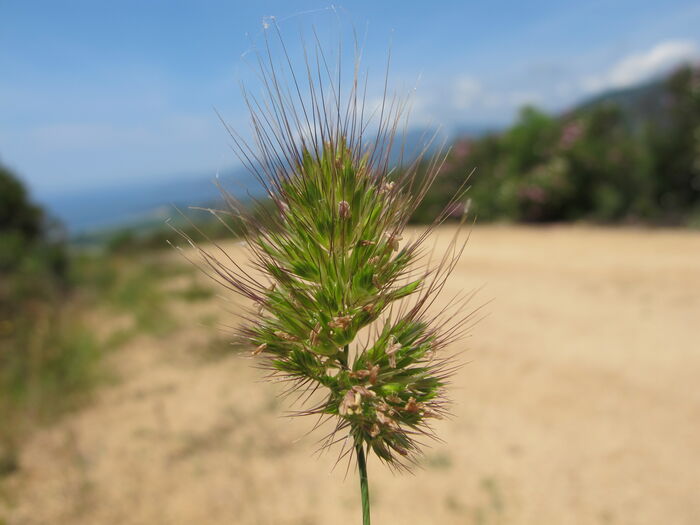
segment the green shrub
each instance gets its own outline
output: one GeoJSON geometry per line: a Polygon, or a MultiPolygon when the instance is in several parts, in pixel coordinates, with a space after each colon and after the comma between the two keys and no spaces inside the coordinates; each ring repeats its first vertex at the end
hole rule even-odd
{"type": "Polygon", "coordinates": [[[89,390],[95,381],[100,351],[94,336],[81,321],[74,305],[67,252],[55,224],[50,223],[41,209],[29,201],[27,193],[19,180],[6,168],[0,166],[0,422],[0,471],[8,473],[16,467],[16,453],[21,435],[31,420],[43,420],[71,406],[89,390]]]}
{"type": "Polygon", "coordinates": [[[682,67],[656,88],[654,110],[640,104],[630,109],[609,100],[585,105],[559,117],[551,117],[533,108],[523,109],[517,122],[505,132],[475,140],[461,139],[455,143],[435,185],[417,212],[416,219],[424,221],[449,200],[452,193],[475,171],[469,180],[474,211],[481,221],[501,220],[539,222],[590,220],[598,222],[640,221],[675,224],[690,224],[700,203],[700,67],[682,67]]]}

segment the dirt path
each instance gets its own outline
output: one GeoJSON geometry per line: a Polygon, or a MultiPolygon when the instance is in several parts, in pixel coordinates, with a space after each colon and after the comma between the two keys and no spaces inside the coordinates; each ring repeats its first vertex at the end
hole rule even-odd
{"type": "MultiPolygon", "coordinates": [[[[491,299],[489,314],[464,344],[466,365],[454,382],[455,420],[441,422],[438,431],[447,442],[428,451],[424,469],[413,476],[395,476],[370,461],[374,519],[377,524],[700,524],[700,329],[700,234],[683,232],[564,228],[542,229],[486,227],[475,229],[466,254],[451,281],[451,290],[485,285],[474,306],[491,299]]],[[[142,337],[109,358],[120,379],[101,390],[93,404],[34,436],[24,449],[21,471],[6,482],[9,500],[0,502],[0,515],[10,524],[348,524],[360,521],[355,473],[340,467],[331,472],[335,457],[332,453],[313,460],[314,437],[302,437],[310,422],[280,419],[286,407],[276,401],[272,387],[259,383],[249,361],[233,355],[221,357],[201,350],[210,345],[211,330],[193,325],[160,339],[142,337]]],[[[218,307],[213,302],[186,313],[189,319],[203,319],[218,307]]],[[[437,250],[446,245],[450,231],[442,230],[437,250]]]]}

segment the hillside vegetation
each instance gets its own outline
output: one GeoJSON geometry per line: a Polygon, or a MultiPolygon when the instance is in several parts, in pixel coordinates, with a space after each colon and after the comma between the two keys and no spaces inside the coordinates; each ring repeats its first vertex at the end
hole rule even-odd
{"type": "Polygon", "coordinates": [[[559,116],[550,116],[533,107],[524,108],[514,126],[504,132],[475,140],[463,139],[454,143],[443,167],[440,180],[435,185],[415,219],[418,223],[430,220],[470,172],[475,171],[470,180],[473,210],[481,221],[504,220],[530,222],[574,221],[583,220],[606,223],[619,222],[638,222],[680,225],[700,225],[700,66],[685,66],[661,81],[622,92],[608,94],[559,116]]]}
{"type": "Polygon", "coordinates": [[[0,479],[20,468],[20,446],[31,430],[82,404],[96,385],[106,376],[100,365],[103,355],[141,334],[161,335],[177,328],[170,314],[171,307],[179,301],[192,302],[210,298],[211,291],[196,282],[195,268],[161,254],[148,252],[149,245],[143,245],[140,252],[121,252],[119,243],[107,245],[100,251],[87,251],[67,244],[61,229],[40,207],[32,202],[24,186],[10,170],[0,165],[0,479]],[[174,289],[172,282],[181,283],[174,289]]]}

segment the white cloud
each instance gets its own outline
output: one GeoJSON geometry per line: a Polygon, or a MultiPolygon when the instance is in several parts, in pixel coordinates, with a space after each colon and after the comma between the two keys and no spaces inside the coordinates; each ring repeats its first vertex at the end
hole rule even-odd
{"type": "Polygon", "coordinates": [[[453,87],[453,94],[452,98],[454,109],[466,109],[477,103],[483,91],[480,82],[471,77],[462,75],[455,80],[453,87]]]}
{"type": "Polygon", "coordinates": [[[439,124],[447,126],[469,122],[504,122],[523,106],[533,104],[542,105],[548,100],[548,94],[538,91],[537,86],[505,85],[501,83],[488,83],[483,79],[465,74],[458,74],[442,82],[425,85],[411,97],[412,109],[409,121],[412,126],[435,126],[439,124]]]}
{"type": "Polygon", "coordinates": [[[600,66],[599,74],[586,77],[581,69],[582,65],[573,59],[564,66],[550,65],[541,73],[535,68],[512,72],[499,78],[459,72],[446,78],[428,79],[412,97],[412,111],[408,122],[414,126],[433,126],[438,123],[447,126],[469,122],[508,122],[523,106],[534,105],[548,111],[556,112],[572,105],[590,93],[612,88],[622,88],[634,85],[664,73],[682,62],[700,58],[700,48],[693,40],[663,40],[645,51],[631,54],[614,63],[600,66]]]}
{"type": "Polygon", "coordinates": [[[685,40],[673,40],[659,43],[647,52],[631,55],[622,59],[606,72],[602,74],[589,77],[584,80],[583,86],[586,91],[598,91],[611,88],[625,88],[651,78],[666,71],[678,64],[696,58],[699,54],[697,46],[694,42],[685,40]]]}

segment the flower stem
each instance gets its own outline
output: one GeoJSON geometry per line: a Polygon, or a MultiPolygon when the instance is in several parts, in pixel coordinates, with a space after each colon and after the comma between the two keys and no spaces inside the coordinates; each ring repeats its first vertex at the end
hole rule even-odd
{"type": "Polygon", "coordinates": [[[363,521],[363,525],[370,525],[371,520],[370,517],[370,509],[369,490],[366,461],[363,446],[361,442],[356,442],[356,450],[359,470],[362,505],[363,521]]]}

